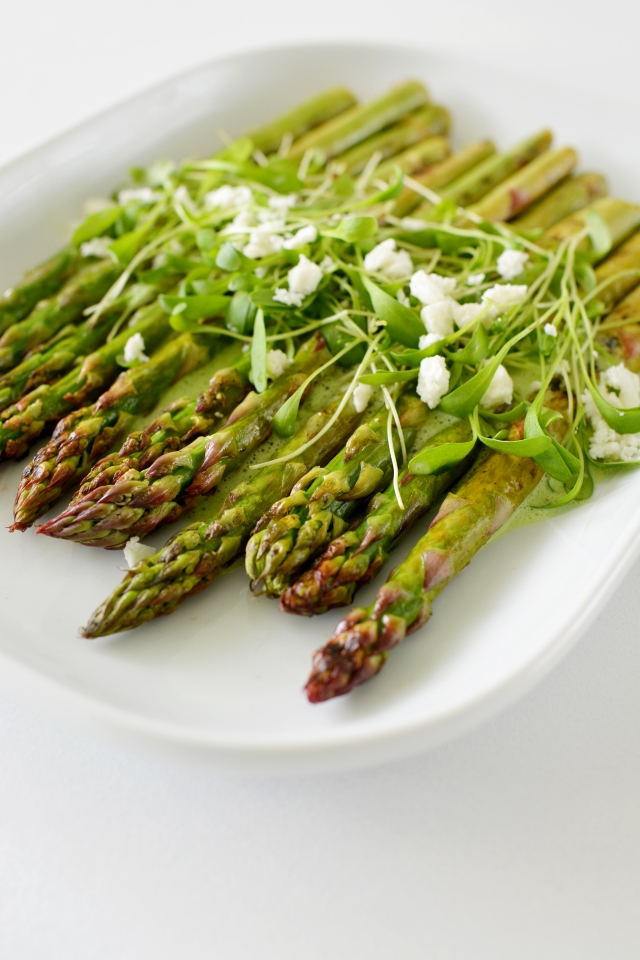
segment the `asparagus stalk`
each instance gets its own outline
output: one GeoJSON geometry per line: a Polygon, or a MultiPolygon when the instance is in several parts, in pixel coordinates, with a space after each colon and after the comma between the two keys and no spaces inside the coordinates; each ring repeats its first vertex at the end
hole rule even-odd
{"type": "Polygon", "coordinates": [[[78,251],[72,247],[66,247],[48,260],[26,273],[20,282],[5,292],[0,298],[0,336],[11,326],[25,318],[40,300],[54,295],[77,268],[79,261],[78,251]]]}
{"type": "Polygon", "coordinates": [[[553,151],[549,150],[538,156],[516,173],[509,177],[467,209],[486,220],[497,221],[510,220],[534,201],[547,193],[549,189],[560,181],[573,169],[577,162],[577,153],[571,148],[567,147],[553,151]]]}
{"type": "Polygon", "coordinates": [[[8,371],[22,359],[27,352],[48,341],[61,329],[70,323],[76,323],[81,319],[84,309],[96,303],[106,293],[121,271],[112,260],[105,260],[84,268],[67,282],[56,296],[48,300],[42,301],[28,317],[8,328],[0,339],[0,371],[8,371]]]}
{"type": "Polygon", "coordinates": [[[169,317],[157,303],[138,311],[128,328],[101,348],[82,360],[66,375],[54,384],[43,384],[0,413],[0,459],[17,459],[26,453],[31,443],[51,424],[93,398],[114,379],[120,369],[116,360],[122,353],[129,337],[136,333],[140,333],[148,350],[154,350],[171,332],[169,317]]]}
{"type": "MultiPolygon", "coordinates": [[[[544,233],[544,242],[549,245],[554,245],[587,228],[589,224],[589,214],[593,212],[598,215],[606,222],[610,232],[613,248],[619,244],[640,227],[640,206],[619,199],[608,197],[602,197],[576,213],[560,221],[544,233]]],[[[593,249],[589,237],[585,237],[578,248],[587,251],[593,249]]]]}
{"type": "MultiPolygon", "coordinates": [[[[441,136],[447,133],[450,125],[450,116],[447,110],[439,106],[429,105],[410,114],[402,121],[364,140],[341,155],[340,162],[350,174],[356,175],[362,172],[373,155],[378,153],[383,161],[393,157],[425,140],[441,136]]],[[[377,174],[382,175],[378,166],[377,174]]]]}
{"type": "Polygon", "coordinates": [[[597,173],[585,173],[574,177],[572,176],[559,184],[545,196],[530,206],[526,211],[512,220],[511,225],[514,229],[524,232],[536,229],[547,230],[561,220],[575,213],[596,199],[607,194],[607,185],[604,177],[597,173]]]}
{"type": "MultiPolygon", "coordinates": [[[[468,171],[481,164],[483,160],[495,153],[495,146],[489,141],[478,141],[467,144],[459,151],[415,177],[416,181],[429,189],[438,190],[451,183],[468,171]]],[[[391,212],[395,217],[403,217],[410,213],[421,201],[420,195],[411,187],[407,186],[402,189],[400,194],[393,204],[391,212]]]]}
{"type": "Polygon", "coordinates": [[[255,524],[274,502],[288,494],[294,484],[313,467],[326,461],[351,433],[361,417],[350,400],[331,429],[320,435],[336,411],[337,401],[311,417],[281,451],[282,456],[300,451],[294,460],[263,467],[252,479],[235,487],[226,499],[213,521],[194,522],[173,536],[161,551],[147,558],[127,574],[123,582],[93,614],[87,626],[82,632],[84,637],[92,638],[134,628],[158,616],[172,613],[186,597],[203,590],[228,568],[241,554],[255,524]],[[315,437],[317,441],[306,449],[305,445],[315,437]]]}
{"type": "Polygon", "coordinates": [[[12,530],[25,530],[69,489],[86,476],[89,469],[126,431],[134,416],[148,412],[158,401],[163,392],[173,383],[208,361],[219,343],[219,339],[209,336],[205,337],[184,333],[165,344],[146,362],[123,372],[109,389],[99,397],[95,404],[75,411],[60,421],[51,439],[37,454],[20,482],[14,507],[14,522],[12,530]]]}
{"type": "Polygon", "coordinates": [[[115,484],[131,469],[142,470],[164,453],[181,448],[194,438],[209,432],[214,424],[229,416],[245,396],[249,386],[250,355],[245,352],[233,366],[218,370],[212,377],[208,388],[196,399],[182,398],[174,402],[142,430],[130,433],[119,450],[99,460],[90,471],[72,499],[73,503],[83,498],[97,488],[115,484]]]}
{"type": "MultiPolygon", "coordinates": [[[[306,687],[308,699],[315,704],[346,693],[380,672],[389,650],[426,623],[431,614],[432,602],[441,591],[468,563],[493,534],[500,528],[535,487],[544,473],[533,459],[492,452],[481,458],[447,495],[429,529],[401,564],[394,570],[370,607],[353,609],[338,625],[331,640],[314,655],[312,672],[306,687]]],[[[558,394],[547,399],[547,405],[561,409],[566,408],[566,395],[558,394]]],[[[522,421],[513,425],[510,432],[513,440],[522,437],[523,425],[522,421]]]]}
{"type": "Polygon", "coordinates": [[[38,529],[41,533],[94,546],[118,549],[132,536],[145,536],[161,524],[175,520],[202,495],[211,492],[226,474],[237,468],[271,433],[271,420],[287,398],[303,384],[309,374],[330,358],[323,339],[319,333],[304,344],[286,373],[277,379],[261,394],[251,394],[237,407],[224,428],[210,435],[197,438],[182,449],[164,454],[143,471],[130,471],[116,484],[95,489],[83,499],[72,504],[60,515],[38,529]]]}
{"type": "Polygon", "coordinates": [[[640,286],[636,286],[616,307],[608,316],[606,321],[596,336],[596,345],[618,362],[624,362],[626,366],[634,372],[640,372],[640,286]]]}
{"type": "Polygon", "coordinates": [[[99,323],[95,325],[88,321],[76,327],[72,325],[65,327],[48,343],[39,350],[28,355],[26,359],[0,378],[0,410],[12,403],[42,384],[48,384],[57,380],[82,358],[100,347],[126,312],[134,310],[150,301],[156,294],[156,287],[140,284],[136,284],[130,288],[103,313],[99,323]]]}
{"type": "Polygon", "coordinates": [[[356,101],[350,91],[338,86],[327,90],[306,101],[262,127],[250,131],[245,135],[251,140],[256,148],[266,154],[277,151],[285,136],[291,136],[294,140],[300,138],[313,128],[322,127],[345,112],[355,107],[356,101]]]}
{"type": "MultiPolygon", "coordinates": [[[[247,546],[246,567],[254,593],[265,593],[270,596],[280,596],[307,562],[311,559],[328,543],[345,530],[350,519],[362,503],[390,482],[393,467],[387,434],[388,414],[384,408],[356,430],[340,453],[325,468],[317,468],[297,483],[289,496],[275,503],[259,522],[247,546]]],[[[426,421],[428,409],[416,396],[403,396],[398,403],[398,412],[406,447],[411,445],[418,429],[426,421]]],[[[396,457],[401,449],[398,431],[394,430],[393,441],[396,457]]]]}
{"type": "Polygon", "coordinates": [[[301,160],[307,150],[312,149],[319,163],[323,164],[405,116],[428,103],[428,93],[422,84],[416,81],[408,81],[389,91],[370,103],[354,107],[328,122],[316,131],[311,131],[294,143],[288,155],[293,160],[301,160]]]}
{"type": "Polygon", "coordinates": [[[376,177],[380,179],[387,179],[393,174],[394,168],[399,167],[403,174],[411,176],[424,173],[428,168],[446,159],[450,151],[450,145],[448,139],[443,136],[429,138],[382,163],[376,169],[376,177]]]}
{"type": "Polygon", "coordinates": [[[597,284],[608,283],[598,292],[598,297],[608,310],[624,297],[640,283],[640,231],[633,235],[595,269],[597,284]]]}
{"type": "MultiPolygon", "coordinates": [[[[280,599],[280,608],[285,612],[308,616],[322,613],[331,608],[350,604],[356,591],[374,578],[384,565],[401,537],[417,520],[429,511],[437,499],[471,464],[475,454],[471,454],[454,468],[437,475],[415,476],[406,467],[400,478],[400,488],[404,506],[400,508],[393,485],[376,495],[370,503],[366,515],[358,525],[333,540],[311,568],[303,572],[297,580],[284,591],[280,599]]],[[[466,442],[471,439],[471,429],[467,420],[460,420],[436,434],[422,449],[446,443],[466,442]]]]}

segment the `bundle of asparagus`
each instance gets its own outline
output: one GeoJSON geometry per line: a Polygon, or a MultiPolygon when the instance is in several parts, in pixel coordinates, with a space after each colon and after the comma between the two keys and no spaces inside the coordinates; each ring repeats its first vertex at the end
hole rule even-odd
{"type": "Polygon", "coordinates": [[[273,431],[287,443],[230,492],[222,508],[180,531],[158,554],[138,545],[140,561],[94,615],[84,635],[107,635],[173,611],[185,597],[206,587],[247,548],[247,568],[256,591],[279,597],[282,610],[309,615],[352,601],[355,590],[378,572],[402,534],[454,484],[429,531],[369,609],[352,612],[317,656],[307,692],[313,702],[346,692],[381,669],[388,649],[426,620],[434,597],[545,475],[565,487],[560,505],[589,495],[589,458],[631,449],[640,418],[627,401],[633,390],[616,360],[639,366],[638,304],[640,207],[609,197],[600,174],[572,174],[578,158],[572,148],[553,149],[546,129],[503,154],[485,140],[449,155],[447,110],[431,103],[425,87],[411,80],[364,106],[342,89],[331,90],[205,160],[135,172],[136,187],[121,192],[77,229],[73,244],[30,275],[0,302],[0,449],[5,457],[21,456],[35,437],[62,416],[52,438],[25,470],[16,502],[14,529],[24,529],[62,494],[84,479],[67,510],[38,529],[45,534],[114,549],[177,517],[243,463],[273,431]],[[217,372],[205,393],[180,398],[103,456],[186,370],[205,365],[224,337],[243,341],[247,348],[233,367],[217,372]],[[309,392],[339,395],[298,430],[296,423],[309,392]],[[138,333],[138,361],[116,379],[123,355],[138,333]],[[346,391],[334,364],[351,369],[346,391]],[[408,463],[408,451],[420,435],[419,450],[408,463]],[[602,446],[606,430],[619,439],[602,446]],[[366,423],[357,425],[376,396],[366,423]]]}

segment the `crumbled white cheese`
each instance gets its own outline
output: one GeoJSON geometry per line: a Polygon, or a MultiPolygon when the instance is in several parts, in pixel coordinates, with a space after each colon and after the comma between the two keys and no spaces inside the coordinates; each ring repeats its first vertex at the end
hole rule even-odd
{"type": "Polygon", "coordinates": [[[145,353],[145,344],[143,336],[139,332],[132,335],[127,341],[124,348],[124,359],[127,364],[137,360],[141,362],[146,362],[150,359],[145,353]]]}
{"type": "Polygon", "coordinates": [[[403,306],[410,307],[410,301],[405,292],[402,288],[399,288],[396,294],[396,297],[399,303],[401,303],[403,306]]]}
{"type": "Polygon", "coordinates": [[[249,240],[243,251],[246,256],[251,259],[256,259],[267,256],[279,252],[282,248],[284,241],[277,231],[283,228],[284,224],[279,221],[276,223],[267,223],[261,224],[251,230],[249,240]]]}
{"type": "Polygon", "coordinates": [[[364,266],[367,271],[378,273],[391,280],[398,280],[409,276],[414,268],[409,254],[405,250],[396,251],[396,241],[392,238],[388,238],[377,245],[365,256],[364,266]]]}
{"type": "Polygon", "coordinates": [[[317,238],[317,230],[315,226],[311,224],[299,229],[294,236],[284,242],[284,248],[292,250],[299,249],[314,242],[317,238]]]}
{"type": "Polygon", "coordinates": [[[373,394],[373,386],[359,383],[355,388],[353,394],[353,401],[356,412],[361,413],[365,410],[373,394]]]}
{"type": "MultiPolygon", "coordinates": [[[[619,434],[607,424],[598,410],[589,390],[584,390],[583,400],[588,418],[594,431],[590,441],[589,453],[595,460],[633,462],[640,460],[640,434],[619,434]]],[[[619,409],[625,409],[640,406],[640,378],[621,364],[608,368],[600,377],[600,392],[609,403],[619,409]]]]}
{"type": "Polygon", "coordinates": [[[534,380],[529,384],[527,392],[527,396],[531,396],[531,394],[537,393],[540,389],[542,384],[540,380],[534,380]]]}
{"type": "Polygon", "coordinates": [[[272,349],[267,353],[266,362],[266,371],[269,378],[274,379],[282,375],[290,365],[290,361],[285,352],[279,349],[272,349]]]}
{"type": "Polygon", "coordinates": [[[499,365],[487,390],[480,401],[480,405],[486,408],[491,409],[499,405],[511,403],[513,396],[513,391],[514,385],[511,377],[503,365],[499,365]]]}
{"type": "Polygon", "coordinates": [[[335,267],[335,263],[332,258],[327,254],[323,259],[320,264],[320,268],[323,273],[328,273],[332,272],[335,267]]]}
{"type": "Polygon", "coordinates": [[[259,279],[263,279],[267,272],[267,268],[262,266],[260,266],[255,268],[254,273],[258,278],[259,279]]]}
{"type": "Polygon", "coordinates": [[[557,337],[557,330],[554,324],[550,323],[546,323],[544,326],[544,333],[548,335],[553,337],[557,337]]]}
{"type": "Polygon", "coordinates": [[[276,287],[273,294],[273,300],[277,301],[289,306],[300,307],[304,299],[303,295],[289,290],[285,288],[276,287]]]}
{"type": "Polygon", "coordinates": [[[6,289],[3,295],[4,298],[8,298],[12,296],[14,290],[15,289],[10,287],[6,289]]]}
{"type": "Polygon", "coordinates": [[[498,257],[497,264],[497,272],[507,281],[511,280],[518,276],[523,271],[524,267],[529,259],[529,255],[523,251],[507,249],[498,257]]]}
{"type": "Polygon", "coordinates": [[[140,543],[140,539],[137,535],[128,540],[123,549],[124,557],[127,564],[130,569],[135,568],[142,560],[156,552],[153,547],[140,543]]]}
{"type": "Polygon", "coordinates": [[[450,296],[453,292],[457,283],[454,278],[447,278],[434,273],[427,274],[424,270],[418,270],[411,276],[410,287],[411,294],[419,300],[423,305],[431,305],[441,301],[450,296]]]}
{"type": "Polygon", "coordinates": [[[444,339],[443,337],[436,333],[429,333],[420,337],[418,345],[420,350],[423,350],[444,339]]]}
{"type": "Polygon", "coordinates": [[[474,321],[486,307],[481,303],[472,303],[460,304],[456,303],[453,309],[453,316],[455,323],[458,328],[462,328],[474,321]]]}
{"type": "Polygon", "coordinates": [[[272,210],[285,214],[292,207],[296,205],[298,199],[296,194],[291,194],[287,195],[275,195],[269,198],[268,205],[272,210]]]}
{"type": "Polygon", "coordinates": [[[468,286],[475,286],[479,285],[483,283],[485,278],[485,273],[481,273],[470,274],[467,278],[466,282],[468,286]]]}
{"type": "Polygon", "coordinates": [[[528,289],[527,285],[497,284],[485,291],[482,296],[483,303],[489,305],[488,318],[485,323],[489,322],[513,307],[522,304],[526,298],[528,289]]]}
{"type": "Polygon", "coordinates": [[[440,336],[447,336],[454,332],[454,310],[458,305],[452,298],[448,297],[440,301],[423,307],[420,316],[424,323],[428,333],[434,333],[440,336]]]}
{"type": "Polygon", "coordinates": [[[439,356],[425,358],[421,360],[417,388],[418,397],[431,409],[435,408],[446,393],[448,389],[450,378],[450,373],[446,366],[444,358],[439,356]]]}
{"type": "Polygon", "coordinates": [[[236,215],[231,223],[224,229],[223,234],[247,233],[257,226],[257,221],[253,210],[249,209],[243,209],[236,215]]]}
{"type": "Polygon", "coordinates": [[[317,288],[321,280],[323,275],[321,267],[311,261],[304,255],[300,255],[299,262],[288,273],[289,289],[294,292],[306,296],[314,292],[317,288]]]}
{"type": "Polygon", "coordinates": [[[247,186],[238,186],[224,185],[205,194],[203,198],[204,205],[210,209],[216,209],[225,210],[244,206],[252,201],[253,197],[251,189],[247,186]]]}
{"type": "Polygon", "coordinates": [[[96,237],[91,240],[82,243],[80,247],[80,252],[83,257],[94,257],[102,259],[108,258],[112,256],[110,245],[114,239],[110,237],[96,237]]]}
{"type": "Polygon", "coordinates": [[[153,203],[159,196],[148,186],[143,187],[122,189],[118,194],[118,203],[122,205],[131,202],[139,202],[145,204],[153,203]]]}

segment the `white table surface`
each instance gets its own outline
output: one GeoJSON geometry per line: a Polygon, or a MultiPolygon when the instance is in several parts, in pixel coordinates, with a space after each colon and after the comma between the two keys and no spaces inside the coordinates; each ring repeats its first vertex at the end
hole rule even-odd
{"type": "MultiPolygon", "coordinates": [[[[257,779],[219,774],[201,760],[158,754],[6,695],[0,701],[0,960],[146,960],[218,958],[226,960],[391,960],[602,960],[635,960],[640,954],[640,753],[638,749],[640,652],[640,561],[576,648],[552,675],[514,707],[467,737],[412,760],[357,773],[301,779],[257,779]]],[[[416,0],[296,3],[286,0],[241,4],[124,0],[101,4],[79,0],[25,0],[4,8],[0,64],[0,163],[126,96],[208,58],[259,44],[310,39],[376,39],[417,42],[476,58],[497,59],[511,69],[614,98],[620,87],[640,91],[640,12],[636,2],[538,0],[535,6],[497,0],[430,5],[416,0]]]]}

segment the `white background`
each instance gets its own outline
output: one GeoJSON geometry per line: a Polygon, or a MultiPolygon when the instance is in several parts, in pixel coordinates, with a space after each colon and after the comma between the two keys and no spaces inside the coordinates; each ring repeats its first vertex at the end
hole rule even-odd
{"type": "MultiPolygon", "coordinates": [[[[240,778],[217,773],[200,761],[157,755],[8,697],[0,703],[0,959],[137,960],[173,958],[389,960],[539,960],[635,960],[640,952],[640,756],[638,751],[640,650],[640,567],[637,563],[599,619],[559,669],[523,701],[470,736],[413,760],[353,774],[286,780],[240,778]]],[[[615,101],[621,87],[640,92],[640,14],[636,3],[538,1],[535,5],[494,0],[472,3],[379,2],[233,3],[58,0],[55,4],[25,0],[11,7],[4,1],[0,66],[0,161],[8,160],[104,107],[206,59],[252,46],[308,39],[367,39],[407,41],[499,63],[532,78],[543,74],[562,90],[572,86],[615,101]]]]}

